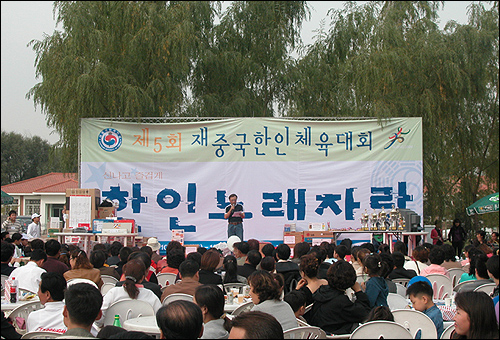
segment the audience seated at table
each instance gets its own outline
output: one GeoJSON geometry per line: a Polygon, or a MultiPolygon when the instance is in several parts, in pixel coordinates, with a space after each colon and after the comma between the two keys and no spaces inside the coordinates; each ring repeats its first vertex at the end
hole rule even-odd
{"type": "Polygon", "coordinates": [[[179,267],[179,273],[182,280],[174,285],[167,286],[163,292],[161,298],[161,302],[169,295],[175,293],[182,293],[194,296],[195,291],[198,286],[200,286],[199,279],[199,265],[195,261],[189,260],[184,260],[179,267]]]}
{"type": "Polygon", "coordinates": [[[200,307],[193,302],[182,300],[176,300],[160,308],[156,314],[156,320],[161,332],[161,339],[195,339],[200,338],[203,334],[203,315],[200,307]]]}
{"type": "Polygon", "coordinates": [[[1,274],[3,275],[10,276],[11,272],[15,270],[17,268],[10,265],[12,259],[14,254],[14,246],[11,244],[4,241],[2,241],[1,244],[1,274]]]}
{"type": "Polygon", "coordinates": [[[119,280],[120,276],[117,271],[113,267],[105,266],[106,256],[105,252],[102,250],[93,250],[90,255],[90,262],[93,266],[94,268],[99,269],[101,275],[106,275],[111,276],[119,280]]]}
{"type": "Polygon", "coordinates": [[[387,299],[388,294],[389,290],[386,280],[380,276],[384,271],[388,265],[387,262],[384,262],[379,254],[373,254],[365,257],[364,261],[364,265],[365,271],[369,277],[368,281],[362,283],[361,286],[365,286],[364,290],[368,297],[370,302],[370,307],[372,308],[376,306],[388,306],[387,299]]]}
{"type": "Polygon", "coordinates": [[[43,309],[32,311],[27,318],[26,327],[27,332],[40,331],[46,331],[58,333],[65,333],[67,328],[64,322],[63,312],[64,308],[64,296],[67,286],[66,281],[62,274],[53,272],[42,273],[38,292],[38,296],[41,304],[45,306],[43,309]]]}
{"type": "Polygon", "coordinates": [[[415,247],[412,253],[413,259],[410,261],[406,261],[404,265],[405,270],[406,269],[410,269],[414,270],[417,274],[418,275],[420,275],[421,270],[427,267],[428,265],[427,263],[429,254],[429,250],[425,247],[422,245],[419,246],[415,247]]]}
{"type": "Polygon", "coordinates": [[[293,311],[296,318],[301,320],[305,322],[307,322],[303,317],[304,314],[307,306],[306,302],[306,298],[305,293],[299,290],[292,290],[292,291],[285,295],[283,299],[283,301],[284,301],[289,304],[293,311]]]}
{"type": "Polygon", "coordinates": [[[15,278],[18,282],[18,288],[27,290],[34,293],[38,293],[39,286],[41,279],[41,275],[47,271],[41,267],[47,258],[46,254],[43,250],[37,249],[32,252],[29,262],[25,265],[17,268],[10,273],[9,279],[15,278]]]}
{"type": "Polygon", "coordinates": [[[225,273],[223,281],[223,284],[232,283],[242,283],[247,284],[247,280],[246,277],[237,274],[238,267],[237,264],[237,259],[232,255],[226,255],[226,256],[223,261],[223,266],[225,273]]]}
{"type": "Polygon", "coordinates": [[[260,269],[261,270],[265,270],[271,273],[276,273],[276,262],[273,256],[267,256],[263,258],[262,259],[259,265],[260,269]]]}
{"type": "Polygon", "coordinates": [[[133,251],[130,247],[122,247],[119,252],[119,256],[118,254],[120,261],[115,265],[117,266],[115,269],[120,276],[122,275],[122,269],[124,265],[128,260],[128,258],[133,251]]]}
{"type": "MultiPolygon", "coordinates": [[[[294,249],[292,261],[298,264],[300,264],[300,260],[302,256],[307,254],[310,250],[311,246],[308,242],[298,242],[294,247],[294,249]]],[[[272,254],[270,255],[266,255],[263,250],[268,245],[264,246],[262,251],[265,257],[266,256],[272,256],[272,254]]],[[[274,247],[271,248],[274,250],[274,247]]]]}
{"type": "Polygon", "coordinates": [[[59,260],[61,246],[60,242],[55,239],[48,239],[45,244],[45,250],[47,255],[47,259],[41,267],[48,272],[54,272],[59,273],[62,275],[70,269],[67,265],[59,260]]]}
{"type": "Polygon", "coordinates": [[[313,294],[318,290],[320,286],[324,285],[328,285],[328,281],[324,279],[320,279],[317,277],[319,269],[319,262],[317,258],[313,254],[309,254],[303,256],[300,263],[299,270],[301,277],[296,287],[296,289],[304,293],[306,300],[306,305],[309,305],[314,302],[313,298],[313,294]]]}
{"type": "Polygon", "coordinates": [[[457,287],[456,292],[459,293],[459,292],[472,291],[476,288],[484,284],[492,283],[494,282],[489,276],[486,264],[488,260],[488,258],[484,253],[480,253],[475,255],[473,259],[474,263],[475,275],[476,279],[474,280],[465,281],[466,283],[457,287]]]}
{"type": "Polygon", "coordinates": [[[161,272],[161,270],[167,266],[167,263],[166,258],[168,258],[169,254],[175,249],[179,249],[180,250],[185,254],[185,249],[180,242],[176,241],[170,241],[167,245],[165,251],[166,249],[166,256],[157,262],[157,268],[156,270],[157,274],[161,272]]]}
{"type": "Polygon", "coordinates": [[[242,313],[232,320],[232,327],[229,335],[229,339],[284,339],[284,331],[281,325],[276,318],[266,313],[257,311],[251,311],[249,312],[242,313]]]}
{"type": "MultiPolygon", "coordinates": [[[[136,283],[141,285],[152,292],[160,299],[162,294],[160,285],[152,282],[150,282],[145,279],[150,272],[149,267],[146,267],[150,260],[149,256],[145,253],[138,251],[130,254],[128,261],[135,259],[142,261],[144,265],[146,271],[144,274],[144,279],[136,283]]],[[[121,274],[120,281],[116,283],[116,287],[122,287],[126,280],[125,278],[125,274],[121,274]]]]}
{"type": "Polygon", "coordinates": [[[253,273],[248,277],[248,281],[250,288],[250,295],[254,304],[251,310],[254,311],[261,311],[274,316],[278,320],[285,331],[298,326],[298,324],[293,311],[289,305],[280,299],[281,293],[281,289],[279,284],[273,275],[266,271],[260,270],[253,273]]]}
{"type": "Polygon", "coordinates": [[[445,258],[445,254],[441,247],[441,246],[436,245],[429,251],[429,257],[430,265],[420,271],[420,276],[426,276],[430,274],[439,274],[447,276],[449,278],[450,276],[448,270],[442,266],[445,258]]]}
{"type": "Polygon", "coordinates": [[[353,266],[345,261],[338,261],[333,263],[328,271],[327,276],[328,285],[322,285],[313,296],[314,302],[313,306],[310,312],[304,316],[310,325],[319,327],[328,333],[335,334],[350,334],[366,317],[371,310],[369,298],[361,289],[360,285],[356,280],[356,275],[353,266]],[[349,287],[354,291],[356,298],[353,303],[345,293],[349,287]]]}
{"type": "MultiPolygon", "coordinates": [[[[251,274],[258,269],[256,269],[260,262],[262,257],[260,253],[261,252],[255,251],[257,250],[252,250],[247,253],[245,257],[245,261],[243,265],[238,265],[238,267],[237,271],[238,275],[242,276],[248,279],[249,275],[251,275],[251,274]]],[[[238,259],[237,262],[238,264],[238,259]]]]}
{"type": "Polygon", "coordinates": [[[83,250],[76,249],[71,252],[71,256],[70,260],[71,270],[64,273],[64,276],[67,281],[79,278],[88,279],[96,283],[99,289],[103,284],[101,276],[100,270],[93,267],[88,258],[86,254],[83,250]]]}
{"type": "MultiPolygon", "coordinates": [[[[158,285],[158,280],[154,270],[151,266],[152,261],[150,256],[145,252],[138,250],[134,251],[129,255],[128,260],[129,261],[132,259],[137,259],[141,260],[144,264],[146,268],[146,272],[144,281],[145,281],[158,285]]],[[[119,280],[123,280],[124,278],[123,273],[119,280]]]]}
{"type": "Polygon", "coordinates": [[[498,319],[495,315],[495,308],[492,300],[486,293],[470,291],[456,294],[455,299],[455,303],[457,307],[457,313],[454,318],[455,324],[454,334],[452,334],[452,339],[499,339],[498,319]]]}
{"type": "Polygon", "coordinates": [[[109,266],[116,265],[120,262],[119,252],[123,246],[119,241],[114,241],[111,245],[109,249],[109,254],[111,255],[107,258],[106,262],[109,266]]]}
{"type": "Polygon", "coordinates": [[[415,271],[410,269],[410,270],[404,268],[405,258],[403,253],[399,252],[393,252],[391,255],[393,260],[394,266],[393,270],[391,272],[388,276],[389,279],[405,278],[410,279],[417,275],[415,271]]]}
{"type": "Polygon", "coordinates": [[[448,243],[444,243],[444,244],[440,246],[444,253],[444,262],[440,265],[442,266],[448,270],[454,268],[462,268],[461,262],[456,260],[455,252],[455,248],[453,248],[453,246],[448,243]]]}
{"type": "Polygon", "coordinates": [[[200,284],[222,284],[222,277],[214,272],[219,265],[221,255],[217,251],[213,250],[206,251],[201,257],[201,264],[199,274],[199,280],[200,284]]]}
{"type": "Polygon", "coordinates": [[[250,250],[250,248],[247,242],[243,241],[239,242],[237,242],[233,244],[233,253],[237,261],[238,266],[242,266],[245,264],[247,255],[250,250]]]}
{"type": "Polygon", "coordinates": [[[107,309],[114,303],[119,301],[131,299],[144,301],[149,303],[155,312],[161,307],[161,303],[157,296],[151,291],[145,288],[140,283],[144,280],[146,268],[141,260],[137,259],[131,259],[124,265],[123,270],[125,277],[125,281],[122,286],[118,286],[110,289],[104,297],[101,310],[102,312],[102,318],[95,323],[99,326],[102,326],[106,315],[107,309]]]}
{"type": "Polygon", "coordinates": [[[1,332],[1,336],[6,339],[20,339],[22,335],[18,333],[12,324],[10,320],[11,319],[6,318],[4,313],[5,312],[1,311],[1,323],[0,328],[1,332]]]}
{"type": "Polygon", "coordinates": [[[91,333],[91,329],[94,322],[100,318],[102,314],[101,309],[103,298],[99,290],[90,284],[84,283],[78,283],[68,287],[65,293],[65,305],[63,310],[64,324],[66,325],[67,329],[66,333],[59,337],[59,339],[71,339],[94,338],[94,337],[91,333]]]}
{"type": "Polygon", "coordinates": [[[205,284],[196,288],[194,296],[194,301],[201,309],[203,317],[204,329],[202,339],[226,339],[228,338],[231,325],[231,321],[224,315],[224,304],[225,306],[224,292],[217,286],[213,284],[205,284]]]}
{"type": "Polygon", "coordinates": [[[486,255],[482,251],[477,248],[470,248],[468,252],[469,263],[468,263],[466,272],[462,274],[458,282],[460,283],[472,280],[476,280],[477,279],[475,274],[476,258],[481,255],[486,255]]]}
{"type": "Polygon", "coordinates": [[[185,252],[183,249],[179,249],[175,248],[170,251],[167,255],[166,261],[167,265],[161,269],[160,273],[169,273],[176,274],[176,276],[179,272],[179,267],[181,263],[185,260],[185,252]]]}
{"type": "Polygon", "coordinates": [[[427,315],[433,322],[436,327],[437,333],[437,338],[439,339],[444,329],[443,326],[443,320],[442,313],[433,300],[433,288],[428,282],[424,281],[417,281],[413,283],[408,285],[407,290],[407,294],[411,302],[414,309],[423,313],[427,315]]]}

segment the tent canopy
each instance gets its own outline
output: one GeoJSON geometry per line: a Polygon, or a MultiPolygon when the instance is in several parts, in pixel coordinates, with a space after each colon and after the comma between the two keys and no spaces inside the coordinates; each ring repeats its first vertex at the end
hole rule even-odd
{"type": "Polygon", "coordinates": [[[6,193],[2,190],[1,193],[1,204],[12,204],[14,200],[14,197],[6,193]]]}
{"type": "Polygon", "coordinates": [[[476,214],[482,214],[492,212],[499,212],[499,193],[497,192],[482,198],[466,208],[467,212],[469,216],[476,214]]]}

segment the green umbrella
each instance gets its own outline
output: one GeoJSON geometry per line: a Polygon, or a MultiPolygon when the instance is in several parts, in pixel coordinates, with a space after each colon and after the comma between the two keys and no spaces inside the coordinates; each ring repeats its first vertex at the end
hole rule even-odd
{"type": "Polygon", "coordinates": [[[499,192],[491,194],[477,201],[466,209],[469,216],[475,214],[482,214],[492,212],[499,211],[499,192]]]}
{"type": "Polygon", "coordinates": [[[12,204],[14,200],[14,197],[6,193],[2,190],[1,193],[1,204],[12,204]]]}

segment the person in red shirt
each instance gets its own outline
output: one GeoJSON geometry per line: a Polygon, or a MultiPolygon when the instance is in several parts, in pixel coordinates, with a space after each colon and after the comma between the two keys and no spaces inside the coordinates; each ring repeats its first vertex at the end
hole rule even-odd
{"type": "Polygon", "coordinates": [[[441,221],[437,220],[435,222],[435,227],[431,232],[431,236],[434,245],[441,245],[443,244],[443,240],[441,226],[441,221]]]}

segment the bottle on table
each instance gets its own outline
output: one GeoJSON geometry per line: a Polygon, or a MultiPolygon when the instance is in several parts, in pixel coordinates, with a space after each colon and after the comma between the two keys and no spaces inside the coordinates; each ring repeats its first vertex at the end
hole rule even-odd
{"type": "Polygon", "coordinates": [[[117,314],[116,314],[114,319],[113,326],[120,327],[120,328],[122,327],[120,321],[120,316],[117,314]]]}
{"type": "Polygon", "coordinates": [[[10,303],[17,303],[18,285],[18,281],[14,278],[16,277],[12,277],[12,278],[10,281],[10,303]]]}

